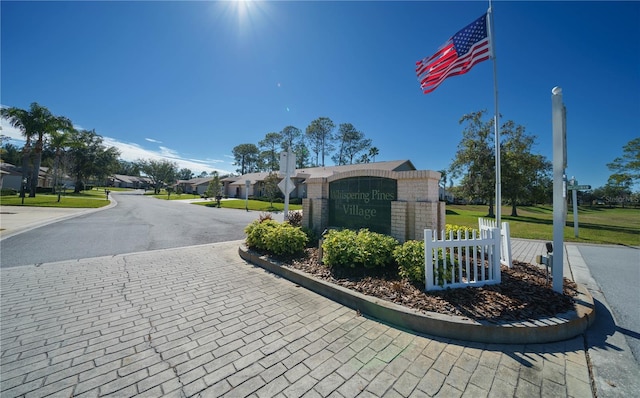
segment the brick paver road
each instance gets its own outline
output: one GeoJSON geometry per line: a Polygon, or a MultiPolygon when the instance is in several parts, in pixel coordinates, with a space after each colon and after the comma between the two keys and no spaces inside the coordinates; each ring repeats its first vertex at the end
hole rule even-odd
{"type": "Polygon", "coordinates": [[[354,311],[242,261],[236,253],[240,242],[209,245],[13,268],[1,270],[1,369],[0,394],[3,398],[55,396],[68,397],[110,396],[295,397],[415,396],[480,397],[592,396],[582,337],[553,344],[524,346],[469,343],[413,334],[359,315],[354,311]]]}

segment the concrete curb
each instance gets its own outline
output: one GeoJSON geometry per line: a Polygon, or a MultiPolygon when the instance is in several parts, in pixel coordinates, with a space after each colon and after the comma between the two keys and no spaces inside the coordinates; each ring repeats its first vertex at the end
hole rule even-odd
{"type": "Polygon", "coordinates": [[[548,343],[570,339],[583,333],[595,321],[595,306],[592,297],[584,286],[578,284],[578,293],[574,310],[554,317],[522,322],[496,324],[474,321],[464,317],[445,315],[431,312],[423,313],[411,310],[387,301],[372,297],[320,280],[312,278],[305,274],[296,270],[274,264],[264,257],[252,252],[242,244],[239,248],[239,256],[247,261],[319,294],[366,315],[391,324],[420,333],[449,338],[483,343],[512,344],[529,344],[548,343]]]}

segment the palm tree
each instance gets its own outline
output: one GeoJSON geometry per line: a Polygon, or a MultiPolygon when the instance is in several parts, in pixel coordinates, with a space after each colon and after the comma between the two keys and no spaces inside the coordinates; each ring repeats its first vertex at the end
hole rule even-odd
{"type": "Polygon", "coordinates": [[[71,121],[65,117],[55,116],[46,108],[34,102],[31,105],[29,113],[33,119],[36,127],[37,140],[34,146],[34,158],[31,182],[30,187],[30,197],[35,197],[42,157],[45,136],[60,130],[69,130],[73,127],[71,121]]]}
{"type": "Polygon", "coordinates": [[[61,159],[66,147],[70,145],[71,141],[71,133],[66,131],[55,131],[50,134],[49,146],[53,149],[54,153],[54,161],[53,184],[53,193],[57,193],[58,177],[61,159]]]}
{"type": "Polygon", "coordinates": [[[26,181],[30,190],[29,197],[35,197],[37,188],[45,136],[59,130],[68,130],[72,128],[72,124],[70,120],[64,117],[55,116],[45,107],[44,107],[33,101],[28,111],[14,107],[1,109],[1,115],[14,127],[20,129],[25,138],[25,146],[23,147],[22,164],[23,181],[26,181]],[[32,146],[32,139],[37,136],[36,143],[32,146]],[[30,170],[30,166],[32,162],[34,167],[30,170]]]}
{"type": "Polygon", "coordinates": [[[369,150],[369,154],[368,154],[370,158],[371,158],[373,162],[375,162],[375,158],[378,154],[379,156],[379,149],[376,147],[371,147],[369,150]]]}
{"type": "Polygon", "coordinates": [[[439,171],[441,174],[440,184],[442,184],[443,194],[442,192],[442,197],[443,201],[447,201],[446,193],[447,175],[447,170],[443,169],[439,171]]]}
{"type": "MultiPolygon", "coordinates": [[[[25,144],[22,150],[22,178],[23,182],[22,186],[24,187],[24,182],[29,182],[30,176],[30,169],[29,171],[31,152],[31,140],[35,132],[35,130],[33,119],[28,111],[15,107],[13,107],[0,109],[0,115],[10,123],[14,127],[20,130],[25,139],[25,144]]],[[[21,190],[20,196],[24,198],[24,190],[21,190]]]]}

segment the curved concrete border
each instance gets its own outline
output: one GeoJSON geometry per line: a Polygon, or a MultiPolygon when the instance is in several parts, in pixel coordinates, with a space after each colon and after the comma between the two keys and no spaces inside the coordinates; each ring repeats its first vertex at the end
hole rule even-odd
{"type": "Polygon", "coordinates": [[[455,339],[485,343],[516,344],[530,344],[560,341],[572,338],[583,333],[595,321],[595,308],[593,299],[584,286],[578,284],[578,293],[574,310],[553,317],[529,321],[498,324],[474,321],[464,317],[447,315],[431,312],[418,312],[388,301],[369,296],[314,278],[296,270],[274,264],[265,258],[252,252],[243,245],[239,249],[239,256],[247,261],[339,303],[379,320],[420,333],[455,339]]]}

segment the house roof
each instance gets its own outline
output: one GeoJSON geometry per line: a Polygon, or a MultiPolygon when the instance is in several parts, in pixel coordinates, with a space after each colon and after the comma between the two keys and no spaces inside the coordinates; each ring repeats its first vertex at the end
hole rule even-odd
{"type": "Polygon", "coordinates": [[[190,184],[188,185],[196,186],[204,184],[208,184],[214,178],[212,177],[200,177],[198,178],[194,178],[187,180],[180,180],[176,183],[179,184],[190,184]]]}
{"type": "MultiPolygon", "coordinates": [[[[292,177],[305,180],[311,178],[325,178],[335,174],[356,170],[361,170],[365,169],[370,170],[405,171],[416,170],[415,166],[408,160],[396,160],[394,161],[387,161],[355,164],[335,166],[317,167],[296,169],[292,177]]],[[[225,181],[234,181],[229,185],[244,185],[246,180],[249,180],[251,185],[263,180],[271,173],[267,172],[261,172],[259,173],[251,173],[240,176],[226,178],[225,181]]]]}

